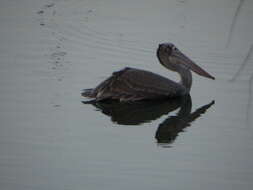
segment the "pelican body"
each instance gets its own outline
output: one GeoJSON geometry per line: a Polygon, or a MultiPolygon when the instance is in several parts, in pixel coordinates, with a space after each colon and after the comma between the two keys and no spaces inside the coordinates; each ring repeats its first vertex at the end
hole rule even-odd
{"type": "Polygon", "coordinates": [[[193,61],[183,54],[174,44],[170,43],[163,43],[158,46],[157,52],[157,56],[161,64],[165,67],[170,70],[178,73],[181,78],[180,82],[175,82],[169,79],[149,71],[142,70],[128,67],[121,70],[113,73],[109,78],[102,82],[96,87],[92,89],[85,89],[82,95],[85,97],[92,98],[96,101],[100,101],[109,99],[123,101],[123,102],[132,101],[147,100],[158,99],[173,98],[187,95],[190,91],[192,84],[192,77],[191,70],[200,75],[211,79],[215,79],[215,78],[193,62],[193,61]]]}

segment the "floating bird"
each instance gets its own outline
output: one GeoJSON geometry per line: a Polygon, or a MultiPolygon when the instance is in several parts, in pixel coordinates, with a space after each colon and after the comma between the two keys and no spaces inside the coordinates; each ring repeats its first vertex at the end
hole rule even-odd
{"type": "Polygon", "coordinates": [[[177,72],[181,78],[181,82],[175,82],[171,80],[159,75],[152,72],[128,67],[121,70],[113,73],[109,78],[102,82],[96,87],[92,89],[86,89],[82,92],[82,96],[92,98],[96,101],[108,100],[109,99],[114,100],[118,100],[122,102],[134,101],[147,100],[159,99],[172,98],[183,96],[189,94],[192,84],[192,77],[191,70],[200,75],[214,80],[215,78],[193,62],[193,61],[183,54],[174,44],[170,43],[163,43],[158,46],[157,52],[157,56],[161,64],[169,70],[177,72]]]}

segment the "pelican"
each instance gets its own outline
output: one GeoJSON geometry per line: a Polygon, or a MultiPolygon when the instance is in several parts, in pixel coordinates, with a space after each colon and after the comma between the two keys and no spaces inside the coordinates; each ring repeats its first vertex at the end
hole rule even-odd
{"type": "Polygon", "coordinates": [[[193,71],[201,76],[209,78],[214,80],[215,78],[195,63],[189,58],[180,51],[174,44],[170,43],[163,43],[158,46],[157,52],[157,56],[160,63],[166,68],[179,74],[181,79],[180,82],[175,82],[169,79],[149,71],[142,70],[134,68],[127,67],[119,71],[115,72],[108,78],[92,89],[86,89],[82,92],[82,96],[92,98],[96,101],[108,100],[109,99],[114,100],[118,100],[122,102],[148,100],[171,98],[180,97],[189,94],[192,84],[192,76],[191,71],[193,71]]]}

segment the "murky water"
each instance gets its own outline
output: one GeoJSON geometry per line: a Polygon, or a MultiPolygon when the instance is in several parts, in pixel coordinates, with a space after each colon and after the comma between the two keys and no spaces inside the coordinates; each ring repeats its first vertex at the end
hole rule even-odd
{"type": "Polygon", "coordinates": [[[2,0],[0,4],[0,144],[0,186],[2,190],[13,189],[25,190],[32,189],[90,189],[205,189],[252,189],[253,183],[253,125],[253,54],[253,24],[253,0],[188,0],[128,1],[108,0],[104,1],[88,0],[55,0],[36,1],[32,0],[16,1],[2,0]],[[173,42],[187,55],[217,78],[213,81],[194,75],[191,96],[183,100],[150,102],[126,105],[113,104],[87,104],[80,94],[82,89],[92,87],[115,71],[127,66],[149,70],[176,80],[176,75],[165,69],[159,64],[155,54],[158,43],[167,41],[173,42]]]}

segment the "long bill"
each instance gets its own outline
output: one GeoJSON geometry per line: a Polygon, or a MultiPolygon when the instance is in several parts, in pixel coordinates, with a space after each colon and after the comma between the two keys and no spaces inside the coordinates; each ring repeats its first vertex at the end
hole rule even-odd
{"type": "Polygon", "coordinates": [[[216,78],[214,77],[199,66],[192,61],[191,59],[186,56],[181,52],[178,50],[172,53],[173,54],[172,56],[176,57],[179,63],[184,65],[186,67],[190,69],[196,73],[204,77],[206,77],[214,80],[216,78]]]}

